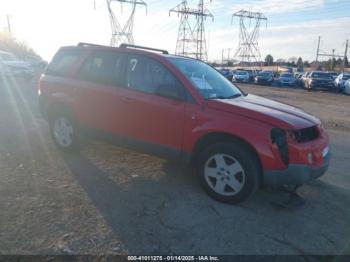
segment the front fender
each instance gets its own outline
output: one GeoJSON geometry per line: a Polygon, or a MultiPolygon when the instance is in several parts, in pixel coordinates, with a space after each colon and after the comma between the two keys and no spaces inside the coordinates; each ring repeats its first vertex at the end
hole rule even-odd
{"type": "Polygon", "coordinates": [[[185,137],[185,151],[192,152],[197,142],[202,138],[210,134],[225,134],[239,139],[249,145],[255,150],[264,170],[277,169],[282,169],[286,167],[279,157],[278,149],[271,143],[270,134],[272,127],[265,123],[235,115],[233,119],[231,114],[229,120],[224,112],[220,112],[220,114],[216,113],[216,118],[214,118],[210,121],[204,121],[195,126],[190,132],[190,137],[185,137]]]}

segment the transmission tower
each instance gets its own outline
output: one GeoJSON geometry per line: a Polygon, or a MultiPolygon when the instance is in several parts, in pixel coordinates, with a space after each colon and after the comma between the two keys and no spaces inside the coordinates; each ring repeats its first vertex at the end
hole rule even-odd
{"type": "Polygon", "coordinates": [[[107,6],[110,18],[111,27],[112,31],[112,35],[110,45],[113,46],[117,46],[121,44],[122,43],[134,44],[133,32],[134,18],[137,5],[141,5],[145,6],[147,11],[147,5],[144,1],[140,0],[106,0],[107,2],[107,6]],[[121,4],[125,3],[131,5],[131,11],[126,22],[124,26],[122,27],[115,14],[111,6],[111,2],[120,2],[121,4]]]}
{"type": "Polygon", "coordinates": [[[232,15],[232,21],[234,17],[239,17],[240,30],[239,35],[239,44],[236,52],[234,56],[237,57],[242,65],[249,65],[253,62],[261,62],[261,54],[259,48],[258,41],[261,23],[263,20],[267,24],[267,19],[262,13],[258,12],[252,12],[244,10],[240,10],[232,15]]]}
{"type": "Polygon", "coordinates": [[[187,0],[183,0],[180,4],[173,8],[169,10],[169,14],[173,13],[177,13],[180,17],[180,22],[175,53],[177,55],[192,57],[198,59],[202,60],[207,61],[207,49],[205,35],[205,28],[204,23],[207,17],[214,19],[214,16],[210,12],[205,6],[203,0],[200,0],[197,8],[188,8],[187,0]]]}

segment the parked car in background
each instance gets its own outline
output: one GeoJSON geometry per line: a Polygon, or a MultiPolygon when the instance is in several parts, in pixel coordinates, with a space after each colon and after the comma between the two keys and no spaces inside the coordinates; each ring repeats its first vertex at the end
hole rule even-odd
{"type": "Polygon", "coordinates": [[[24,61],[28,63],[29,63],[34,70],[40,70],[44,69],[47,65],[47,62],[41,59],[42,58],[34,57],[29,57],[24,61]]]}
{"type": "Polygon", "coordinates": [[[335,79],[333,83],[334,85],[335,91],[340,92],[342,92],[344,89],[345,82],[349,79],[350,79],[350,74],[348,73],[342,73],[338,75],[335,79]]]}
{"type": "Polygon", "coordinates": [[[233,71],[227,68],[218,68],[217,70],[226,78],[231,81],[232,81],[233,73],[233,71]]]}
{"type": "Polygon", "coordinates": [[[258,74],[255,78],[255,79],[254,83],[257,84],[268,85],[272,85],[273,81],[274,81],[273,74],[271,71],[263,71],[259,73],[258,74]]]}
{"type": "Polygon", "coordinates": [[[283,86],[295,86],[296,84],[296,79],[293,74],[294,73],[282,73],[278,79],[278,85],[283,86]]]}
{"type": "Polygon", "coordinates": [[[254,80],[257,74],[257,71],[253,69],[246,69],[247,73],[248,71],[249,77],[249,82],[254,82],[254,80]]]}
{"type": "Polygon", "coordinates": [[[345,82],[344,87],[344,91],[342,91],[346,94],[349,94],[350,96],[350,79],[349,79],[345,82]]]}
{"type": "Polygon", "coordinates": [[[42,112],[48,121],[52,137],[57,147],[63,151],[75,151],[79,149],[79,138],[81,134],[95,135],[112,143],[170,159],[184,162],[196,167],[197,175],[202,186],[209,195],[217,200],[233,204],[246,200],[263,185],[292,185],[297,186],[322,176],[330,164],[329,139],[319,120],[297,108],[261,97],[244,93],[209,65],[199,60],[171,55],[164,50],[122,44],[119,48],[82,44],[76,46],[64,47],[59,50],[39,81],[39,104],[42,112]]]}
{"type": "Polygon", "coordinates": [[[301,75],[300,73],[296,79],[296,82],[298,86],[302,86],[302,78],[304,74],[301,73],[301,75]]]}
{"type": "Polygon", "coordinates": [[[313,89],[328,89],[328,90],[332,89],[333,85],[333,80],[331,75],[329,75],[329,73],[321,71],[312,71],[306,80],[305,83],[305,88],[309,91],[311,91],[313,89]]]}
{"type": "Polygon", "coordinates": [[[301,87],[305,88],[306,81],[308,78],[308,76],[312,73],[310,72],[305,72],[302,76],[300,82],[301,87]]]}
{"type": "Polygon", "coordinates": [[[232,82],[241,82],[248,83],[250,80],[250,76],[248,72],[243,70],[239,70],[235,71],[233,75],[232,82]]]}
{"type": "Polygon", "coordinates": [[[17,77],[32,78],[34,75],[34,71],[30,64],[24,61],[19,59],[13,54],[8,52],[2,51],[0,51],[0,72],[5,75],[8,76],[13,77],[17,77]]]}
{"type": "Polygon", "coordinates": [[[339,74],[338,73],[333,71],[328,71],[330,72],[326,72],[333,78],[331,79],[335,80],[339,74]]]}

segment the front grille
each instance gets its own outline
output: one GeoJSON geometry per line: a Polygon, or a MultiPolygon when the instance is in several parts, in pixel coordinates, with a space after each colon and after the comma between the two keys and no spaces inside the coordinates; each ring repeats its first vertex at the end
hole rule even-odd
{"type": "Polygon", "coordinates": [[[299,143],[308,142],[314,140],[318,138],[319,134],[317,127],[318,126],[314,126],[312,127],[306,128],[298,130],[294,132],[295,136],[295,138],[299,143]]]}

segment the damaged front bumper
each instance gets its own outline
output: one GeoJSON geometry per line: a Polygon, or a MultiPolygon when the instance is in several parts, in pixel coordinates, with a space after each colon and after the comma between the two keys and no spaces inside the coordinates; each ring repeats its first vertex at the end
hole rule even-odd
{"type": "Polygon", "coordinates": [[[304,164],[289,164],[288,168],[283,170],[272,170],[264,172],[264,185],[299,185],[304,184],[309,181],[316,179],[323,175],[327,170],[329,166],[330,160],[330,152],[326,152],[328,153],[323,157],[323,163],[317,166],[304,164]]]}

